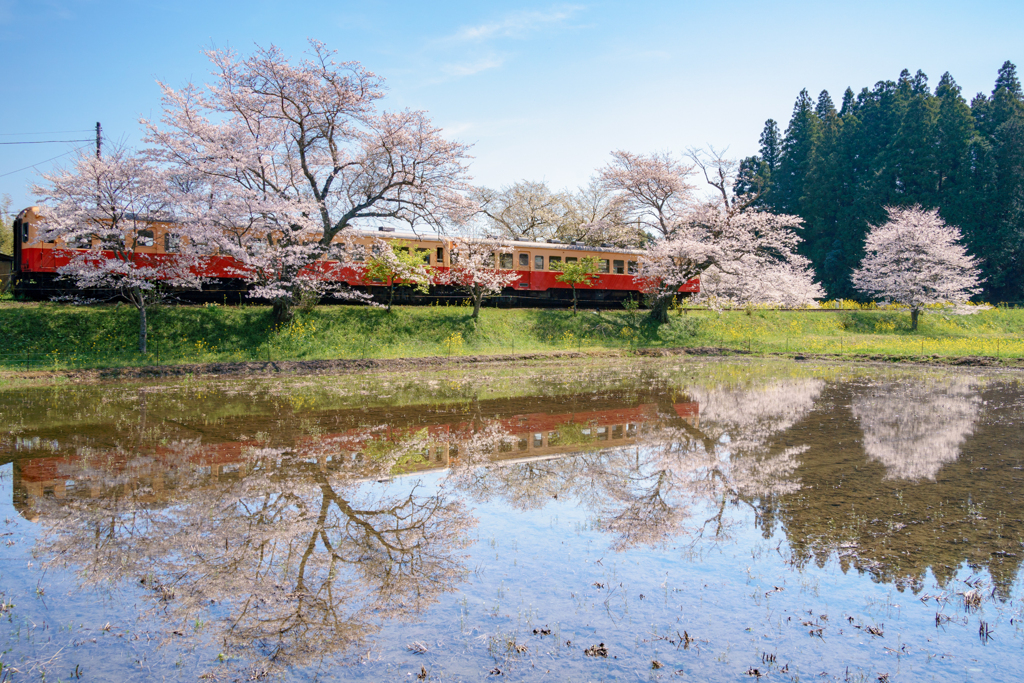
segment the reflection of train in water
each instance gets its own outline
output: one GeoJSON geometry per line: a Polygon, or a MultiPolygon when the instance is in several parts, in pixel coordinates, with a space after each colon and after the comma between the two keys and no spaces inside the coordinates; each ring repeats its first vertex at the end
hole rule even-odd
{"type": "MultiPolygon", "coordinates": [[[[577,285],[580,300],[592,303],[621,302],[640,293],[635,277],[641,251],[613,247],[552,242],[515,241],[511,253],[495,253],[493,262],[498,269],[515,271],[519,278],[502,294],[509,304],[515,301],[530,303],[558,302],[572,299],[571,286],[556,280],[562,265],[590,257],[595,259],[597,271],[594,283],[577,285]]],[[[43,217],[39,207],[30,207],[20,212],[14,222],[14,278],[16,290],[28,296],[47,298],[67,288],[68,284],[57,277],[57,269],[68,263],[70,254],[101,246],[97,239],[85,245],[38,241],[38,224],[43,217]]],[[[366,281],[363,276],[362,255],[372,252],[374,239],[401,240],[401,248],[421,254],[425,264],[440,271],[448,270],[458,255],[458,239],[441,236],[396,235],[390,232],[360,232],[350,241],[355,262],[343,265],[336,261],[318,261],[314,270],[317,277],[378,295],[387,283],[366,281]]],[[[204,288],[207,298],[236,297],[245,291],[240,264],[227,256],[211,255],[203,259],[201,274],[213,282],[204,288]]],[[[138,261],[172,259],[180,245],[168,230],[169,222],[152,221],[146,228],[124,238],[131,246],[138,261]]],[[[450,287],[434,284],[429,295],[419,295],[403,287],[397,295],[411,301],[460,295],[450,287]]],[[[695,279],[680,287],[680,292],[691,293],[699,290],[699,282],[695,279]]],[[[104,258],[114,258],[113,251],[101,251],[104,258]]]]}
{"type": "MultiPolygon", "coordinates": [[[[333,434],[301,437],[291,448],[277,450],[272,457],[277,468],[311,467],[322,472],[350,474],[355,482],[443,470],[460,463],[460,451],[486,428],[497,437],[482,462],[501,464],[520,463],[637,444],[642,429],[678,419],[696,427],[700,416],[697,402],[673,403],[674,416],[661,415],[656,404],[642,404],[635,407],[561,414],[535,413],[449,424],[361,427],[333,434]],[[400,455],[389,460],[379,457],[386,452],[400,455]],[[386,472],[374,466],[385,461],[386,472]]],[[[247,476],[264,444],[251,440],[210,443],[154,444],[133,451],[80,448],[63,456],[30,457],[32,451],[61,449],[60,445],[43,443],[39,438],[17,438],[14,447],[29,457],[14,459],[14,504],[27,519],[35,520],[39,499],[67,500],[132,494],[139,503],[158,503],[171,497],[168,492],[190,478],[212,483],[247,476]]]]}

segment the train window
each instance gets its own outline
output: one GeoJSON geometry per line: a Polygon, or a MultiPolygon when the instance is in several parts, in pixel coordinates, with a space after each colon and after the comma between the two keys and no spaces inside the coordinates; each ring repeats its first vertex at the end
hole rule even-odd
{"type": "Polygon", "coordinates": [[[176,253],[180,251],[181,237],[178,235],[170,233],[165,233],[164,238],[164,251],[167,253],[176,253]]]}
{"type": "Polygon", "coordinates": [[[543,433],[535,433],[533,436],[533,448],[539,448],[543,447],[543,433]]]}
{"type": "Polygon", "coordinates": [[[525,253],[520,253],[518,258],[518,262],[520,269],[529,269],[529,254],[525,253]]]}
{"type": "Polygon", "coordinates": [[[125,236],[118,234],[107,234],[101,238],[102,249],[113,250],[122,249],[125,244],[125,236]]]}
{"type": "Polygon", "coordinates": [[[494,267],[494,252],[489,252],[485,255],[484,262],[484,266],[489,268],[494,267]]]}
{"type": "Polygon", "coordinates": [[[578,262],[578,258],[576,257],[566,257],[565,260],[566,263],[576,263],[578,262]]]}
{"type": "Polygon", "coordinates": [[[638,266],[636,261],[628,261],[628,273],[634,275],[638,273],[638,266]]]}
{"type": "Polygon", "coordinates": [[[625,265],[624,260],[613,260],[613,272],[616,274],[625,274],[625,265]]]}
{"type": "Polygon", "coordinates": [[[443,264],[443,257],[444,251],[443,247],[436,247],[436,255],[435,264],[439,265],[443,264]]]}
{"type": "Polygon", "coordinates": [[[151,247],[155,245],[153,230],[144,230],[138,231],[135,238],[135,247],[151,247]]]}
{"type": "Polygon", "coordinates": [[[29,236],[29,226],[27,222],[23,221],[16,221],[15,225],[16,229],[20,230],[22,242],[28,242],[29,236]]]}
{"type": "Polygon", "coordinates": [[[597,433],[597,440],[602,441],[608,440],[608,432],[607,427],[597,427],[596,431],[597,433]]]}
{"type": "Polygon", "coordinates": [[[416,252],[422,259],[424,263],[429,264],[430,262],[430,253],[428,249],[422,248],[417,248],[416,252]]]}
{"type": "Polygon", "coordinates": [[[544,270],[544,257],[540,255],[534,256],[534,270],[544,270]]]}
{"type": "Polygon", "coordinates": [[[561,270],[561,257],[557,256],[551,256],[548,260],[549,265],[548,269],[552,271],[557,271],[561,270]]]}
{"type": "Polygon", "coordinates": [[[518,445],[517,446],[519,451],[526,451],[528,448],[528,441],[526,437],[520,437],[518,441],[518,445]]]}
{"type": "Polygon", "coordinates": [[[608,259],[598,259],[598,273],[609,273],[609,263],[610,263],[608,259]]]}
{"type": "Polygon", "coordinates": [[[509,253],[501,253],[500,256],[500,269],[513,269],[513,254],[509,253]]]}
{"type": "Polygon", "coordinates": [[[612,439],[623,439],[623,429],[622,425],[617,425],[612,427],[612,431],[611,436],[612,439]]]}
{"type": "Polygon", "coordinates": [[[408,254],[410,253],[410,249],[408,246],[405,246],[401,247],[393,248],[393,252],[397,254],[401,253],[404,254],[408,254]]]}

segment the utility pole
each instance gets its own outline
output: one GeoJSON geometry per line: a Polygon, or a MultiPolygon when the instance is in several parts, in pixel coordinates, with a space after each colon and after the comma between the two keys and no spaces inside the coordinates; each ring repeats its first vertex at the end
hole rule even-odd
{"type": "Polygon", "coordinates": [[[97,159],[101,159],[102,134],[101,123],[97,121],[96,126],[96,155],[97,159]]]}

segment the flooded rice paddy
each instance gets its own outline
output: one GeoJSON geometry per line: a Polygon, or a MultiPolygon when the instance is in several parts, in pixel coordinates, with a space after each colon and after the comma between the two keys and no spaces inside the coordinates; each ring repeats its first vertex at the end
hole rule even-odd
{"type": "Polygon", "coordinates": [[[0,677],[4,680],[412,680],[1018,681],[1024,673],[1021,561],[1024,556],[1024,390],[1017,375],[774,362],[731,363],[630,360],[307,378],[13,388],[0,391],[0,677]]]}

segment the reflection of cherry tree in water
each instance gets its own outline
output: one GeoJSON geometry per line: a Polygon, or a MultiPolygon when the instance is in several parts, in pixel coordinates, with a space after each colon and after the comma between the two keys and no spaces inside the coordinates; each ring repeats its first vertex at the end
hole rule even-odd
{"type": "MultiPolygon", "coordinates": [[[[326,439],[296,453],[287,467],[277,468],[278,459],[289,457],[282,449],[253,447],[245,455],[246,476],[212,485],[197,478],[179,482],[173,500],[164,506],[139,502],[148,492],[140,489],[116,499],[80,500],[42,517],[52,521],[39,551],[55,563],[77,565],[89,582],[142,581],[153,590],[161,611],[181,633],[192,633],[186,626],[208,609],[225,619],[207,622],[228,652],[246,653],[279,665],[316,665],[332,655],[341,655],[378,629],[385,620],[410,618],[436,601],[441,593],[452,590],[466,573],[461,552],[468,544],[467,531],[475,522],[461,502],[454,500],[442,486],[426,495],[415,485],[399,488],[356,484],[366,473],[361,463],[358,472],[322,467],[328,453],[349,463],[352,453],[344,439],[326,439]]],[[[181,444],[183,458],[193,445],[181,444]]]]}
{"type": "Polygon", "coordinates": [[[765,495],[787,493],[800,487],[790,477],[805,446],[774,446],[772,439],[786,431],[812,407],[824,384],[821,380],[786,380],[746,387],[686,388],[686,394],[700,405],[699,426],[678,417],[669,403],[661,408],[662,424],[642,426],[636,446],[604,449],[561,459],[486,468],[465,473],[459,485],[480,500],[500,497],[520,508],[540,508],[555,496],[571,496],[598,514],[600,527],[615,535],[614,547],[620,550],[643,544],[660,545],[683,533],[721,537],[727,534],[726,510],[730,504],[765,495]],[[704,510],[711,515],[687,528],[687,523],[704,510]]]}
{"type": "Polygon", "coordinates": [[[960,377],[947,377],[920,381],[872,385],[868,390],[853,399],[852,410],[864,433],[864,447],[868,457],[884,465],[887,479],[900,479],[914,481],[925,479],[933,480],[943,465],[955,461],[965,440],[973,431],[981,404],[972,379],[960,377]]]}

